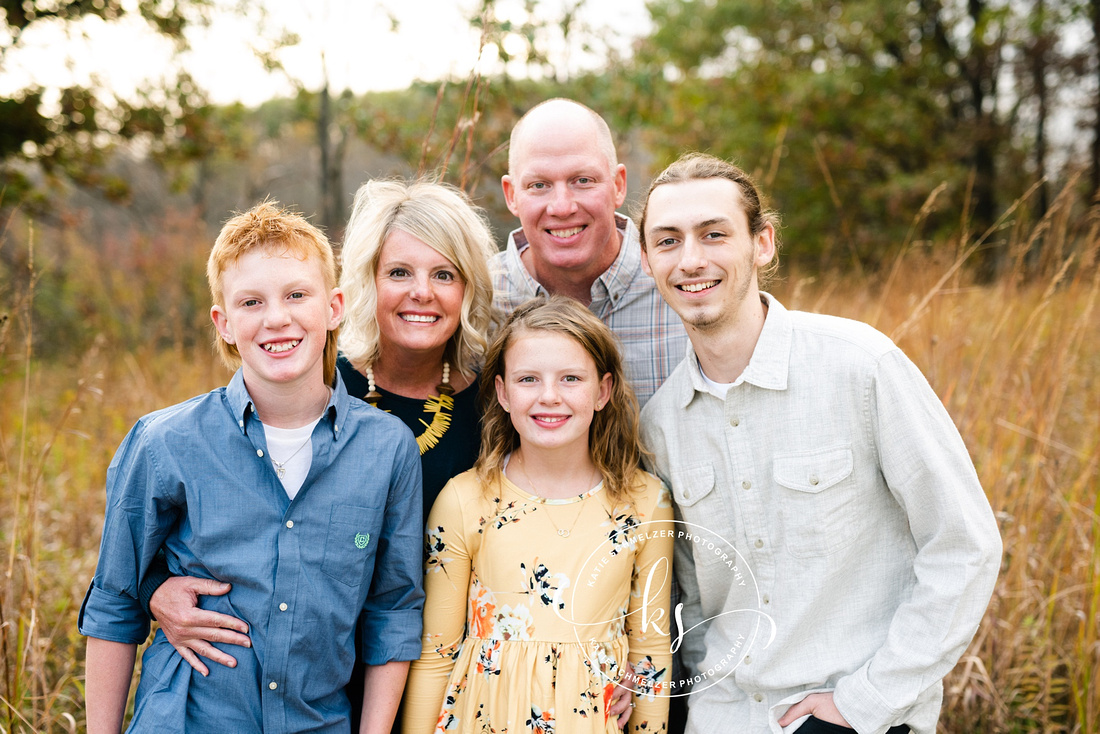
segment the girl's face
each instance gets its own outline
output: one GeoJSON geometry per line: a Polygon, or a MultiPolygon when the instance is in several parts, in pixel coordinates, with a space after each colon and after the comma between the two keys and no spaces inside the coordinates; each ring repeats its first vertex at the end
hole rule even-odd
{"type": "Polygon", "coordinates": [[[497,375],[495,382],[498,400],[510,415],[525,450],[536,448],[552,450],[567,448],[588,450],[588,435],[594,412],[605,405],[611,394],[612,380],[610,373],[599,375],[594,360],[578,342],[568,336],[554,332],[529,331],[521,333],[505,351],[503,376],[497,375]]]}

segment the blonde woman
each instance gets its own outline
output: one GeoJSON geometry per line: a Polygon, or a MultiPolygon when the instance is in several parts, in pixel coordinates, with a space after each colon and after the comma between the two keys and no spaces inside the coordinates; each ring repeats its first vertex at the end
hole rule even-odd
{"type": "Polygon", "coordinates": [[[476,369],[486,350],[493,289],[486,261],[494,251],[489,230],[481,214],[458,189],[444,184],[424,182],[371,181],[359,188],[344,239],[340,285],[349,304],[340,337],[341,354],[337,366],[349,393],[401,418],[416,435],[422,458],[425,516],[445,482],[474,465],[478,451],[480,434],[476,369]]]}

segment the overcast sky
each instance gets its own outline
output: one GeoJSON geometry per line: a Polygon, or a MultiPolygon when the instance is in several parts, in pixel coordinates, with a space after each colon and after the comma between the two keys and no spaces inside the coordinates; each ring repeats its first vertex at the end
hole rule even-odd
{"type": "MultiPolygon", "coordinates": [[[[325,55],[333,88],[357,91],[402,89],[415,79],[435,80],[447,75],[465,78],[478,61],[479,37],[466,20],[478,5],[477,0],[268,0],[263,3],[269,14],[267,36],[284,27],[302,37],[300,45],[284,51],[280,57],[291,75],[311,89],[320,88],[322,49],[325,55]]],[[[29,79],[49,88],[88,83],[94,74],[125,95],[145,78],[162,76],[169,65],[170,45],[137,19],[121,23],[107,23],[90,17],[64,35],[59,28],[41,24],[25,35],[17,52],[8,55],[0,72],[0,96],[24,87],[29,79]]],[[[239,100],[253,105],[274,96],[293,94],[294,87],[285,74],[266,72],[250,47],[264,44],[256,20],[219,12],[209,29],[196,29],[189,35],[193,49],[186,58],[186,67],[217,103],[239,100]]],[[[649,27],[644,0],[581,0],[579,18],[594,33],[587,38],[623,50],[649,27]]],[[[547,42],[560,67],[571,71],[598,65],[602,54],[586,54],[580,47],[567,48],[557,38],[547,42]]],[[[565,8],[577,5],[577,0],[540,0],[534,7],[538,18],[557,20],[565,8]]],[[[498,0],[498,17],[518,23],[525,19],[523,0],[498,0]]],[[[500,62],[492,46],[482,54],[482,71],[489,73],[500,70],[500,62]]]]}

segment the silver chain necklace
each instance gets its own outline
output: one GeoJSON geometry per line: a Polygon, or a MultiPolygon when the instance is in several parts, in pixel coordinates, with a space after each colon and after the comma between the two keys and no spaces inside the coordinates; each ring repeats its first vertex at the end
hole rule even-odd
{"type": "Polygon", "coordinates": [[[277,461],[273,458],[270,458],[275,468],[277,476],[281,479],[285,477],[285,465],[291,461],[305,446],[311,442],[311,436],[309,436],[291,455],[281,462],[277,461]]]}

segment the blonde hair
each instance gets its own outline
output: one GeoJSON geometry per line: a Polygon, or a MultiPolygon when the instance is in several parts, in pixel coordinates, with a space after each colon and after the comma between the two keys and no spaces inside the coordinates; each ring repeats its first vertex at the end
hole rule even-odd
{"type": "Polygon", "coordinates": [[[356,195],[343,246],[341,286],[346,298],[346,314],[339,347],[357,369],[363,369],[377,361],[381,349],[377,313],[376,273],[384,243],[393,232],[402,231],[425,243],[453,264],[465,286],[458,329],[446,345],[445,358],[468,378],[486,348],[493,293],[487,262],[495,252],[490,231],[481,210],[473,205],[462,191],[450,185],[428,181],[405,182],[376,180],[362,184],[356,195]]]}
{"type": "Polygon", "coordinates": [[[495,381],[497,376],[503,377],[508,349],[519,337],[541,332],[564,335],[576,341],[593,358],[599,377],[610,373],[612,381],[611,396],[603,409],[595,413],[589,431],[589,453],[603,477],[605,488],[612,501],[626,499],[629,492],[638,486],[638,470],[642,452],[639,441],[639,419],[638,402],[626,379],[619,347],[615,336],[607,326],[576,300],[563,296],[530,299],[515,310],[496,334],[487,354],[481,377],[482,423],[481,450],[475,467],[480,481],[487,491],[498,482],[506,456],[520,447],[520,438],[508,414],[496,399],[495,381]]]}
{"type": "MultiPolygon", "coordinates": [[[[322,231],[310,223],[299,213],[283,208],[276,201],[266,200],[245,212],[238,212],[225,223],[216,240],[207,261],[207,277],[213,304],[224,308],[224,294],[222,288],[222,274],[244,255],[255,250],[288,253],[303,261],[316,258],[320,264],[326,290],[330,291],[336,287],[337,276],[335,258],[331,245],[322,231]]],[[[338,328],[327,332],[323,356],[323,370],[325,385],[334,381],[337,355],[338,328]]],[[[235,370],[242,361],[237,346],[226,342],[215,330],[214,343],[218,354],[229,368],[235,370]]]]}

